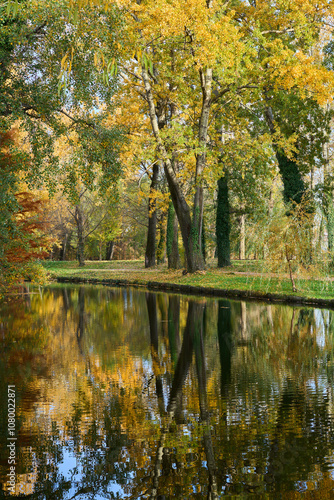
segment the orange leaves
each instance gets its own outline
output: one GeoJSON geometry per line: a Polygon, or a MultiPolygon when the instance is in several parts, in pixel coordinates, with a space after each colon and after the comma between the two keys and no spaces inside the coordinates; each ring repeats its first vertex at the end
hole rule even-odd
{"type": "Polygon", "coordinates": [[[8,262],[13,263],[20,263],[28,261],[34,258],[41,258],[47,256],[46,248],[51,246],[51,240],[43,233],[46,229],[46,223],[42,219],[42,209],[45,202],[39,199],[35,199],[33,193],[23,192],[15,194],[20,207],[19,211],[13,215],[16,227],[16,234],[12,234],[12,242],[10,247],[5,250],[5,257],[8,262]]]}

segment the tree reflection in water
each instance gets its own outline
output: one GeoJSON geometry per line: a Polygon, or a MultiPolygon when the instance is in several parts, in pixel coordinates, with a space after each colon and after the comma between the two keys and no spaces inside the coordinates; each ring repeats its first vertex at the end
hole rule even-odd
{"type": "MultiPolygon", "coordinates": [[[[5,305],[1,312],[1,387],[15,383],[17,400],[17,496],[22,492],[24,498],[47,499],[177,498],[182,499],[202,498],[215,499],[225,496],[233,498],[331,498],[334,484],[333,382],[334,364],[333,312],[233,302],[226,300],[209,300],[128,290],[87,287],[55,287],[29,296],[29,300],[5,305]]],[[[7,488],[6,412],[7,390],[1,392],[1,437],[0,474],[2,496],[7,488]]]]}

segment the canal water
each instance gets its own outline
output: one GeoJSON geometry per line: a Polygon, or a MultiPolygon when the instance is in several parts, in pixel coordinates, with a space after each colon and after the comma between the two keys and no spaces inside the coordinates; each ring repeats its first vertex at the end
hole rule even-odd
{"type": "Polygon", "coordinates": [[[213,299],[140,291],[134,289],[60,285],[41,289],[34,288],[2,305],[0,312],[0,376],[1,380],[0,423],[0,498],[12,496],[39,500],[66,499],[216,499],[225,497],[236,499],[329,499],[334,497],[334,311],[213,299]]]}

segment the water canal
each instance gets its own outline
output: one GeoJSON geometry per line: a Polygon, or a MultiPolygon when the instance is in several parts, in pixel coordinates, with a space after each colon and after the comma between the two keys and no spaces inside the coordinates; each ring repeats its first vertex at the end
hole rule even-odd
{"type": "Polygon", "coordinates": [[[139,499],[213,499],[225,497],[236,499],[255,498],[259,499],[334,498],[334,311],[190,297],[125,289],[66,285],[35,289],[3,305],[0,312],[1,442],[0,468],[1,498],[8,495],[39,500],[63,499],[92,500],[124,498],[139,499]],[[15,413],[9,402],[15,396],[15,413]]]}

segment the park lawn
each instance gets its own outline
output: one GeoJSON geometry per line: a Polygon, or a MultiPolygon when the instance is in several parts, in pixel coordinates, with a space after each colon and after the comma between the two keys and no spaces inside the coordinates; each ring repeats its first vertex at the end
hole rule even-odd
{"type": "Polygon", "coordinates": [[[87,261],[85,266],[80,268],[76,262],[58,262],[44,261],[43,265],[52,279],[79,280],[97,282],[101,282],[113,284],[117,281],[142,286],[153,283],[169,284],[182,285],[201,288],[202,292],[216,290],[230,290],[248,292],[257,296],[274,294],[282,298],[294,296],[309,299],[334,300],[334,281],[325,277],[317,279],[295,278],[297,292],[292,292],[291,281],[284,275],[275,275],[264,271],[261,262],[257,264],[253,261],[249,261],[249,268],[246,261],[237,261],[230,267],[222,270],[215,267],[210,267],[204,271],[183,275],[181,270],[168,270],[165,265],[156,267],[152,269],[145,269],[143,260],[125,261],[87,261]]]}

